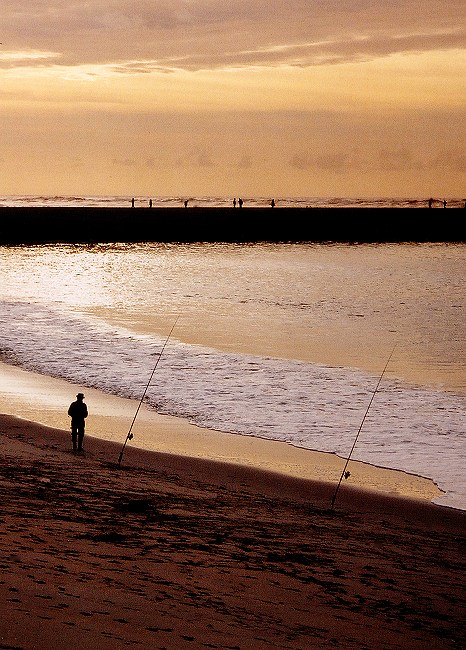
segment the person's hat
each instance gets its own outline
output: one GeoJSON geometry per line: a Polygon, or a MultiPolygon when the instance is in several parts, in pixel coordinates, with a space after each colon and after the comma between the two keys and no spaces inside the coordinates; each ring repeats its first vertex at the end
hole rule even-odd
{"type": "Polygon", "coordinates": [[[75,396],[78,398],[84,398],[84,394],[83,393],[79,393],[75,396]]]}

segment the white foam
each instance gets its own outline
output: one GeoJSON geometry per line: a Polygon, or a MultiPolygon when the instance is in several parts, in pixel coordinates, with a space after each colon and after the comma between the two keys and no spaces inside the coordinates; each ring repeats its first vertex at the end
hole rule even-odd
{"type": "MultiPolygon", "coordinates": [[[[348,454],[377,382],[377,377],[356,369],[336,368],[297,361],[224,353],[212,349],[184,344],[171,338],[147,394],[147,403],[160,412],[184,417],[199,425],[227,432],[279,440],[299,447],[337,453],[345,458],[348,454]]],[[[124,397],[140,399],[162,347],[163,340],[155,336],[140,335],[61,308],[28,302],[6,301],[0,303],[0,352],[4,360],[41,373],[62,378],[124,397]]],[[[384,379],[370,410],[352,457],[380,466],[399,469],[433,479],[447,494],[439,500],[443,504],[466,508],[466,491],[464,441],[465,399],[461,396],[384,379]]]]}

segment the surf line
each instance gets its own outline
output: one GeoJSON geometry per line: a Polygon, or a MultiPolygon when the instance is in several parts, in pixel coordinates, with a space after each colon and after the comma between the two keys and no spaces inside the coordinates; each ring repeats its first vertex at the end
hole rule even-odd
{"type": "Polygon", "coordinates": [[[349,478],[350,473],[347,469],[349,462],[366,419],[372,404],[381,382],[395,350],[397,343],[395,343],[386,363],[379,378],[376,386],[372,393],[371,398],[361,422],[354,441],[345,463],[344,467],[342,471],[331,502],[330,510],[333,511],[338,492],[343,479],[349,478]]]}
{"type": "Polygon", "coordinates": [[[140,409],[156,370],[164,351],[167,344],[179,319],[178,315],[173,324],[169,333],[164,342],[153,369],[149,379],[140,400],[126,437],[118,458],[118,467],[120,468],[123,456],[126,446],[129,441],[133,439],[133,435],[132,430],[140,409]]]}

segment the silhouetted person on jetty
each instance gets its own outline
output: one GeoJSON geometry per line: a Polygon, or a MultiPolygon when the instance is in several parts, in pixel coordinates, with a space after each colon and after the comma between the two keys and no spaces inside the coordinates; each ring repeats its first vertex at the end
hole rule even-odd
{"type": "Polygon", "coordinates": [[[188,200],[185,200],[184,203],[184,207],[187,208],[188,206],[188,200]]]}
{"type": "Polygon", "coordinates": [[[275,203],[274,199],[272,199],[271,204],[270,204],[273,209],[275,207],[275,203]]]}
{"type": "Polygon", "coordinates": [[[131,203],[131,207],[134,208],[135,206],[135,200],[136,199],[132,198],[131,203]]]}
{"type": "Polygon", "coordinates": [[[433,199],[431,197],[428,201],[428,207],[431,208],[432,208],[433,203],[433,199]]]}
{"type": "Polygon", "coordinates": [[[443,203],[443,207],[446,208],[447,206],[447,202],[444,198],[443,203]]]}
{"type": "Polygon", "coordinates": [[[152,208],[153,203],[151,198],[149,201],[149,207],[152,208]]]}
{"type": "Polygon", "coordinates": [[[237,204],[236,199],[237,198],[234,198],[233,201],[233,207],[236,208],[236,202],[237,204]]]}
{"type": "Polygon", "coordinates": [[[242,198],[239,198],[238,203],[239,203],[239,207],[242,208],[243,206],[243,202],[242,198]]]}
{"type": "Polygon", "coordinates": [[[79,452],[83,451],[83,443],[85,427],[85,420],[88,415],[88,410],[86,405],[84,402],[84,397],[83,393],[78,393],[76,401],[72,402],[68,410],[68,414],[71,418],[71,428],[73,451],[78,451],[79,452]]]}

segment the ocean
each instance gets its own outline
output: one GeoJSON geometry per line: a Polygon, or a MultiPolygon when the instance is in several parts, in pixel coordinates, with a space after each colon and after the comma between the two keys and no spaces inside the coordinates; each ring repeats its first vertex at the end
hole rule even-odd
{"type": "Polygon", "coordinates": [[[0,247],[0,360],[22,368],[136,400],[140,399],[172,324],[178,319],[146,397],[147,404],[159,412],[179,416],[201,426],[234,434],[277,440],[303,448],[335,453],[346,459],[390,352],[394,350],[359,436],[351,458],[432,479],[445,493],[436,502],[466,510],[465,413],[466,402],[464,281],[466,268],[464,244],[393,244],[371,245],[318,244],[152,244],[59,245],[0,247]]]}
{"type": "MultiPolygon", "coordinates": [[[[135,207],[148,207],[151,199],[153,207],[182,207],[187,200],[189,207],[232,207],[234,197],[214,197],[176,196],[163,197],[151,196],[34,196],[20,195],[22,196],[0,196],[0,207],[37,207],[46,206],[69,207],[129,207],[133,198],[135,199],[135,207]]],[[[378,197],[355,198],[342,197],[243,197],[245,207],[265,207],[270,205],[273,198],[277,207],[304,207],[373,208],[413,208],[428,207],[429,197],[408,198],[378,197]]],[[[446,208],[464,208],[466,199],[455,197],[438,197],[433,199],[433,208],[443,208],[443,200],[447,202],[446,208]]]]}

